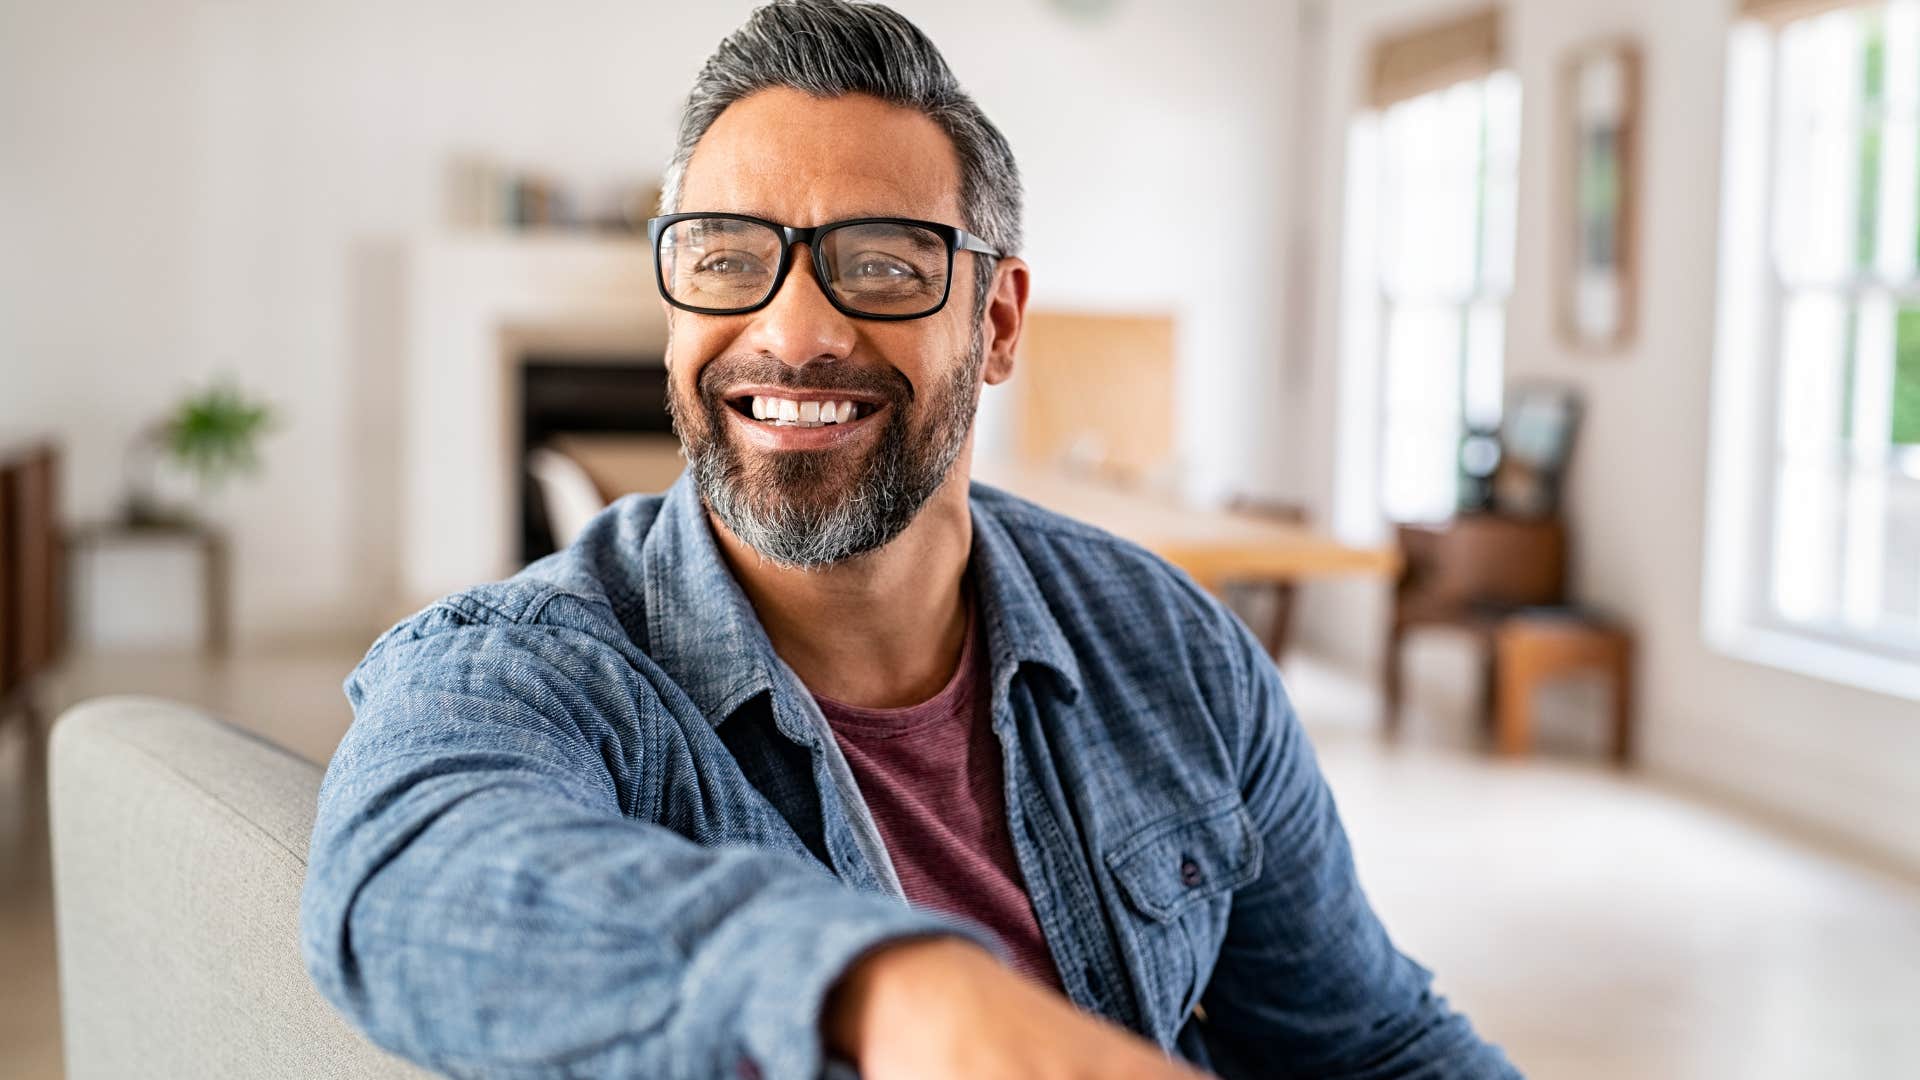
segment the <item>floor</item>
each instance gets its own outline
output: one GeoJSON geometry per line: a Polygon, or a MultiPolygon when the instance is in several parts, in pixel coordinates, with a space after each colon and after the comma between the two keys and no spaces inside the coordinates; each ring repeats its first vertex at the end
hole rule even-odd
{"type": "MultiPolygon", "coordinates": [[[[1920,883],[1645,780],[1618,775],[1565,748],[1520,764],[1489,761],[1471,748],[1464,722],[1417,710],[1399,747],[1385,747],[1373,734],[1375,700],[1367,688],[1336,670],[1303,660],[1287,667],[1294,702],[1307,720],[1354,843],[1364,883],[1401,947],[1438,974],[1438,986],[1531,1076],[1550,1078],[1832,1078],[1920,1076],[1920,883]]],[[[53,1080],[61,1075],[43,788],[17,723],[0,740],[0,1080],[53,1080]]],[[[46,694],[54,708],[103,693],[151,692],[190,701],[261,730],[312,759],[323,759],[350,718],[338,684],[359,650],[351,648],[226,662],[82,657],[63,670],[46,694]]]]}

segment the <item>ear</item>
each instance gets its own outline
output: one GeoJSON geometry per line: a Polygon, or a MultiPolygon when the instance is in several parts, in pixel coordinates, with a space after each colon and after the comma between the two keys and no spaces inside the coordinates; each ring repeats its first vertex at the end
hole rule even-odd
{"type": "Polygon", "coordinates": [[[983,370],[985,384],[996,385],[1011,379],[1029,291],[1029,266],[1019,257],[1009,256],[1000,259],[995,271],[988,303],[983,314],[985,355],[983,370]]]}

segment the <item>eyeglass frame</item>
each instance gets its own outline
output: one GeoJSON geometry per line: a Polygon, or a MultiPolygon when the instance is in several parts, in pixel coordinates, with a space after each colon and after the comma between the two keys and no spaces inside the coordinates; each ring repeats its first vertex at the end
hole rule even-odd
{"type": "Polygon", "coordinates": [[[955,226],[911,218],[878,216],[847,219],[812,227],[792,227],[751,215],[723,212],[687,212],[652,217],[647,222],[658,290],[665,301],[675,307],[698,315],[745,315],[765,308],[777,297],[793,264],[792,254],[795,244],[807,243],[818,288],[834,308],[848,317],[884,321],[907,321],[929,317],[944,309],[950,296],[955,255],[959,250],[997,258],[1003,254],[977,236],[955,226]],[[895,224],[920,228],[934,234],[946,243],[947,263],[943,291],[937,303],[926,311],[912,314],[880,314],[861,311],[843,304],[828,283],[832,277],[817,236],[840,228],[868,224],[895,224]],[[750,223],[772,228],[782,239],[778,266],[766,295],[754,305],[736,308],[704,308],[676,300],[667,286],[660,243],[668,227],[685,220],[716,218],[750,223]]]}

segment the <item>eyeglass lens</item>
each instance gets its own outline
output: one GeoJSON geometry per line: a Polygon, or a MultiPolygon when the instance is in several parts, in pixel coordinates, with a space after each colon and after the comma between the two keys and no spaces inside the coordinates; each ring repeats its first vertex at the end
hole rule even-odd
{"type": "MultiPolygon", "coordinates": [[[[942,236],[920,227],[891,222],[854,224],[833,228],[815,238],[828,271],[824,285],[839,303],[850,309],[874,315],[911,316],[936,309],[946,294],[951,255],[942,236]]],[[[673,223],[663,231],[660,241],[661,272],[672,300],[690,307],[742,311],[764,302],[774,286],[782,251],[782,234],[763,224],[726,218],[692,218],[673,223]]]]}

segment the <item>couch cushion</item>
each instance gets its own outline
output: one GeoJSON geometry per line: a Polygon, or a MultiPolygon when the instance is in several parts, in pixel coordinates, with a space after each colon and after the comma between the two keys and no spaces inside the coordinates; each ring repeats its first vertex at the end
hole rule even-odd
{"type": "Polygon", "coordinates": [[[155,698],[112,696],[77,705],[58,720],[52,734],[49,785],[65,1052],[70,1079],[282,1077],[398,1078],[429,1075],[369,1045],[311,987],[298,948],[298,907],[321,773],[314,765],[196,710],[155,698]]]}

